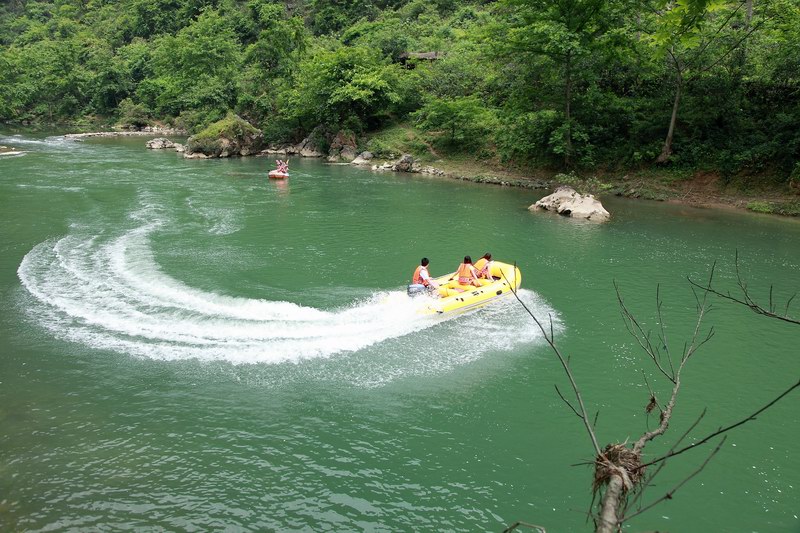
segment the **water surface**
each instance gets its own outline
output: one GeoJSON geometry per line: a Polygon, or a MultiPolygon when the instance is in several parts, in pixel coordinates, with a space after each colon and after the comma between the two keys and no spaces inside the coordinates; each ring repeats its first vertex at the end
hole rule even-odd
{"type": "MultiPolygon", "coordinates": [[[[648,327],[655,328],[655,293],[659,286],[672,350],[679,351],[693,330],[695,303],[686,278],[705,279],[716,260],[716,284],[734,289],[733,257],[737,249],[751,289],[764,296],[772,283],[783,300],[798,289],[800,226],[795,220],[604,198],[615,218],[605,226],[525,210],[540,192],[370,171],[309,160],[292,160],[289,181],[265,180],[272,161],[263,158],[199,161],[145,149],[142,138],[69,142],[55,136],[0,136],[0,143],[25,150],[22,156],[0,158],[0,295],[5,310],[0,319],[0,524],[15,530],[124,528],[371,531],[498,530],[519,519],[557,530],[585,530],[592,472],[571,465],[591,458],[591,448],[578,420],[559,399],[552,385],[568,388],[561,367],[513,298],[464,316],[421,318],[402,290],[420,257],[429,256],[434,276],[454,269],[461,257],[491,251],[497,259],[518,263],[523,273],[522,298],[539,317],[552,317],[560,348],[569,355],[603,443],[634,438],[658,421],[643,414],[649,396],[642,371],[664,400],[668,389],[625,331],[612,284],[617,279],[626,301],[648,327]]],[[[707,468],[666,503],[632,522],[634,529],[798,531],[800,460],[794,452],[799,434],[796,394],[733,434],[707,468]]],[[[687,367],[672,436],[647,448],[650,456],[662,452],[708,407],[697,437],[751,413],[796,380],[799,331],[716,300],[706,323],[718,332],[687,367]]],[[[677,457],[644,499],[657,498],[692,472],[712,449],[677,457]]]]}

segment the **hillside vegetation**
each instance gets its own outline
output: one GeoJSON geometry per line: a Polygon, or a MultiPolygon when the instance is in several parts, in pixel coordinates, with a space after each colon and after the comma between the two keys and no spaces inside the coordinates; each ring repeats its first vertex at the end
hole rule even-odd
{"type": "Polygon", "coordinates": [[[639,170],[655,167],[716,173],[725,182],[746,186],[766,182],[790,191],[800,179],[800,7],[796,1],[772,0],[666,2],[661,0],[502,0],[497,2],[438,0],[293,0],[281,3],[264,0],[12,0],[0,6],[0,120],[8,122],[119,122],[133,126],[163,121],[195,132],[233,112],[260,128],[269,142],[296,142],[312,132],[350,130],[377,154],[410,149],[426,157],[475,158],[518,169],[639,170]]]}

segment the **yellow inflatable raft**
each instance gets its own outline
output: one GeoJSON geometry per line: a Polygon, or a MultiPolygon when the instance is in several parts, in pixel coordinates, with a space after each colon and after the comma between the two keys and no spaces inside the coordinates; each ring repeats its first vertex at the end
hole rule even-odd
{"type": "Polygon", "coordinates": [[[521,274],[519,268],[513,265],[497,261],[493,261],[490,269],[492,278],[478,280],[482,285],[478,287],[470,285],[461,285],[455,278],[455,272],[434,279],[439,284],[438,297],[433,299],[422,312],[432,314],[436,313],[440,314],[456,311],[463,311],[485,305],[494,300],[511,294],[512,287],[516,291],[521,283],[521,274]]]}

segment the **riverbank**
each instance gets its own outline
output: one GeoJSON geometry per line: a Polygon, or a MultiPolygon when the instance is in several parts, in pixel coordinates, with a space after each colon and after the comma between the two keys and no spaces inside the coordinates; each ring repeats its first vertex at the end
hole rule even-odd
{"type": "MultiPolygon", "coordinates": [[[[477,183],[545,190],[567,184],[582,192],[599,196],[612,195],[629,198],[661,201],[700,207],[737,209],[786,216],[800,216],[800,188],[792,188],[766,179],[749,181],[746,187],[734,181],[727,181],[717,172],[676,169],[634,169],[626,171],[574,171],[566,173],[545,169],[520,169],[504,168],[498,161],[477,159],[462,155],[444,155],[408,136],[402,135],[409,142],[398,142],[397,138],[373,136],[363,143],[370,149],[378,138],[383,157],[376,157],[373,163],[391,162],[389,156],[409,150],[421,169],[421,173],[477,183]]],[[[66,134],[65,138],[79,140],[95,137],[173,135],[186,135],[185,131],[157,126],[140,131],[119,130],[66,134]]]]}
{"type": "Polygon", "coordinates": [[[141,130],[116,130],[65,134],[64,138],[76,140],[80,140],[88,138],[102,138],[125,137],[137,137],[160,136],[166,135],[175,136],[185,136],[189,134],[186,131],[181,129],[164,127],[148,127],[141,130]]]}
{"type": "Polygon", "coordinates": [[[562,173],[541,169],[525,171],[499,168],[494,162],[484,162],[457,157],[450,159],[440,158],[426,166],[440,172],[424,172],[458,180],[505,186],[513,186],[532,189],[553,189],[561,185],[568,185],[584,193],[590,193],[598,196],[611,195],[629,198],[661,201],[698,207],[735,209],[786,216],[800,216],[800,190],[786,186],[780,187],[765,180],[743,188],[735,182],[727,184],[719,173],[682,170],[635,170],[627,172],[603,173],[574,172],[562,173]]]}
{"type": "Polygon", "coordinates": [[[397,154],[410,153],[421,168],[430,167],[438,170],[437,174],[466,181],[529,188],[553,189],[560,185],[568,185],[584,193],[661,201],[701,207],[728,208],[790,216],[800,216],[800,187],[792,187],[783,179],[778,179],[766,173],[760,176],[749,176],[745,179],[727,179],[719,172],[674,168],[663,166],[610,170],[598,169],[564,172],[557,169],[508,167],[493,154],[482,155],[445,153],[433,146],[429,138],[408,124],[396,124],[365,136],[359,143],[381,160],[397,158],[397,154]]]}

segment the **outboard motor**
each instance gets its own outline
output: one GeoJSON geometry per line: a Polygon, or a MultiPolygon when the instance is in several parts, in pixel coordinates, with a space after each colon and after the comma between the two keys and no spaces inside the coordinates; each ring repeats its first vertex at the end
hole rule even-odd
{"type": "Polygon", "coordinates": [[[421,284],[411,284],[407,286],[407,294],[412,297],[427,294],[429,292],[428,288],[421,284]]]}

